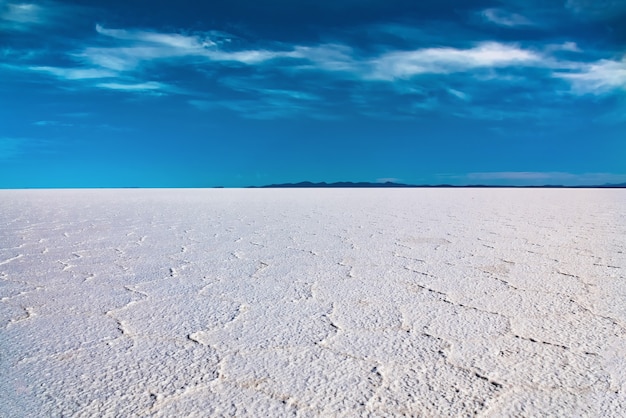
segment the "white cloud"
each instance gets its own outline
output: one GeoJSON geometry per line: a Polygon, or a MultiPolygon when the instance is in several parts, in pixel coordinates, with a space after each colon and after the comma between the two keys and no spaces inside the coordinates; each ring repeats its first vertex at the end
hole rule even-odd
{"type": "Polygon", "coordinates": [[[567,80],[572,84],[573,92],[580,94],[594,94],[598,95],[621,89],[626,90],[626,56],[621,61],[609,60],[604,59],[599,61],[587,64],[580,64],[580,70],[573,72],[558,72],[554,75],[567,80]]]}
{"type": "Polygon", "coordinates": [[[186,36],[181,34],[171,33],[162,33],[147,31],[143,31],[119,29],[109,29],[97,24],[95,29],[98,33],[115,39],[135,41],[149,43],[181,49],[188,49],[192,50],[214,45],[216,44],[208,39],[204,41],[194,36],[186,36]]]}
{"type": "Polygon", "coordinates": [[[274,59],[284,57],[298,57],[299,53],[292,51],[274,51],[262,49],[252,50],[228,51],[220,49],[219,45],[225,43],[223,34],[216,34],[216,40],[211,39],[210,35],[188,35],[118,29],[109,29],[97,24],[96,31],[100,34],[117,40],[128,41],[121,44],[108,47],[88,47],[74,55],[89,64],[117,71],[131,71],[148,62],[158,60],[180,58],[199,58],[207,61],[228,62],[236,62],[247,65],[259,64],[274,59]]]}
{"type": "Polygon", "coordinates": [[[178,57],[188,55],[185,51],[181,51],[170,47],[146,46],[134,46],[130,47],[111,47],[107,48],[101,47],[90,47],[85,49],[81,52],[74,55],[75,57],[80,59],[87,64],[116,71],[131,71],[138,67],[141,63],[153,60],[178,57]]]}
{"type": "Polygon", "coordinates": [[[69,123],[50,120],[41,120],[33,123],[33,125],[40,127],[72,127],[75,125],[70,123],[69,123]]]}
{"type": "Polygon", "coordinates": [[[95,79],[114,77],[117,73],[104,69],[98,68],[67,68],[44,66],[33,66],[27,68],[33,71],[48,73],[62,79],[72,80],[95,79]]]}
{"type": "Polygon", "coordinates": [[[19,31],[26,31],[38,25],[46,23],[49,17],[49,10],[45,9],[40,5],[28,3],[12,3],[0,1],[0,30],[19,31]]]}
{"type": "MultiPolygon", "coordinates": [[[[171,92],[184,93],[183,91],[164,83],[150,81],[131,83],[114,81],[118,78],[119,73],[107,69],[97,68],[71,68],[49,67],[28,67],[33,71],[47,73],[64,80],[79,80],[94,81],[93,87],[112,90],[125,91],[133,91],[137,92],[141,91],[148,92],[164,91],[171,92]],[[112,80],[104,82],[102,80],[112,80]]],[[[35,123],[41,126],[45,125],[46,121],[35,123]]]]}
{"type": "Polygon", "coordinates": [[[306,60],[314,64],[318,68],[330,71],[355,71],[355,61],[352,56],[353,52],[350,47],[338,44],[325,44],[313,46],[305,46],[295,45],[282,50],[260,49],[226,50],[220,47],[230,41],[225,34],[217,32],[210,32],[204,35],[188,35],[119,29],[109,29],[97,24],[96,31],[100,34],[115,39],[129,42],[111,47],[89,47],[75,55],[98,66],[121,71],[130,70],[147,61],[180,57],[194,57],[216,62],[236,62],[247,65],[254,65],[280,58],[290,58],[306,60]]]}
{"type": "Polygon", "coordinates": [[[30,3],[20,3],[4,1],[0,0],[0,29],[16,31],[26,31],[38,29],[43,25],[53,25],[74,18],[74,14],[82,8],[79,7],[45,1],[37,1],[30,3]]]}
{"type": "Polygon", "coordinates": [[[0,12],[0,19],[18,23],[41,23],[43,20],[43,8],[35,4],[25,4],[27,3],[20,4],[8,3],[2,7],[2,12],[0,12]]]}
{"type": "Polygon", "coordinates": [[[354,52],[350,47],[338,44],[323,44],[316,46],[296,46],[292,55],[294,57],[308,60],[317,68],[329,71],[352,72],[356,72],[360,71],[361,65],[353,58],[354,52]]]}
{"type": "Polygon", "coordinates": [[[267,89],[261,88],[256,90],[265,95],[280,98],[293,99],[299,101],[311,101],[320,100],[320,97],[309,93],[294,90],[276,89],[267,89]]]}
{"type": "Polygon", "coordinates": [[[389,52],[371,61],[372,65],[371,78],[389,80],[407,78],[420,74],[432,73],[437,74],[446,74],[465,71],[480,68],[534,65],[541,65],[542,57],[538,53],[515,46],[492,42],[486,42],[469,49],[445,48],[428,48],[410,51],[389,52]]]}
{"type": "Polygon", "coordinates": [[[112,82],[110,83],[100,83],[95,86],[106,89],[125,91],[148,91],[167,90],[168,86],[162,83],[154,82],[148,82],[129,84],[112,82]]]}
{"type": "Polygon", "coordinates": [[[582,52],[582,51],[575,42],[565,42],[560,45],[560,50],[564,51],[577,52],[582,52]]]}
{"type": "Polygon", "coordinates": [[[576,52],[578,53],[583,52],[582,51],[575,42],[562,42],[564,43],[556,44],[549,44],[544,47],[545,50],[549,52],[557,51],[561,51],[576,52]]]}
{"type": "Polygon", "coordinates": [[[468,101],[472,98],[469,95],[461,91],[451,88],[446,89],[446,91],[453,96],[463,101],[468,101]]]}
{"type": "MultiPolygon", "coordinates": [[[[484,42],[465,48],[441,46],[408,50],[390,50],[377,54],[366,54],[345,44],[333,43],[307,45],[266,43],[261,48],[254,45],[242,46],[243,42],[231,43],[228,35],[220,32],[172,33],[133,29],[114,29],[96,25],[97,43],[88,39],[82,48],[66,54],[76,62],[75,67],[37,66],[0,64],[0,69],[45,73],[64,80],[84,80],[85,86],[90,81],[92,87],[122,91],[145,91],[189,94],[189,91],[178,90],[166,81],[159,83],[152,81],[162,64],[191,65],[200,71],[235,64],[252,67],[270,64],[273,69],[295,77],[304,77],[304,71],[314,71],[361,82],[386,82],[394,86],[414,83],[413,77],[423,74],[443,76],[456,73],[469,73],[474,81],[503,80],[507,77],[517,77],[515,82],[520,85],[539,73],[528,76],[521,72],[503,71],[504,69],[533,67],[544,70],[541,77],[565,80],[572,86],[571,91],[577,94],[603,94],[623,89],[626,83],[626,61],[602,60],[591,63],[578,61],[580,55],[573,60],[565,59],[573,56],[559,51],[582,52],[575,42],[545,45],[536,49],[526,48],[519,44],[484,42]]],[[[35,21],[44,14],[40,6],[28,5],[20,12],[2,7],[0,2],[0,12],[5,20],[7,15],[17,21],[35,21]]],[[[482,12],[485,17],[502,25],[514,25],[529,24],[523,16],[507,13],[500,9],[488,9],[482,12]]],[[[262,86],[247,91],[275,100],[281,95],[296,100],[309,100],[304,92],[263,89],[262,86]]],[[[456,98],[466,101],[478,95],[443,85],[443,89],[456,98]]],[[[421,100],[417,107],[441,106],[433,100],[421,100]]],[[[9,49],[1,52],[6,57],[12,57],[16,54],[9,49]]],[[[257,73],[261,79],[267,76],[257,73]]],[[[445,83],[444,76],[439,81],[445,83]]]]}
{"type": "Polygon", "coordinates": [[[525,17],[519,14],[508,12],[504,10],[495,8],[490,8],[482,11],[481,16],[486,20],[497,25],[509,27],[530,26],[534,24],[531,21],[525,17]]]}
{"type": "Polygon", "coordinates": [[[73,54],[75,58],[77,58],[85,62],[86,64],[111,70],[116,72],[132,70],[137,66],[140,61],[140,51],[136,51],[126,48],[120,48],[116,49],[110,48],[87,48],[79,53],[73,54]],[[132,52],[137,52],[137,55],[132,52]]]}
{"type": "Polygon", "coordinates": [[[257,50],[246,50],[242,51],[229,52],[225,51],[208,51],[202,55],[213,61],[238,62],[243,64],[252,65],[278,58],[291,57],[296,57],[297,55],[289,51],[279,51],[257,50]]]}

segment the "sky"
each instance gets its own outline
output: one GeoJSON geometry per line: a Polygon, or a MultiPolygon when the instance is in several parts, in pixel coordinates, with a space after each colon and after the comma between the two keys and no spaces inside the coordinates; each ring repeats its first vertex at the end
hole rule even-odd
{"type": "Polygon", "coordinates": [[[305,181],[392,181],[415,184],[580,185],[626,183],[626,0],[255,0],[174,0],[118,0],[30,1],[0,0],[0,188],[133,187],[235,187],[305,181]]]}

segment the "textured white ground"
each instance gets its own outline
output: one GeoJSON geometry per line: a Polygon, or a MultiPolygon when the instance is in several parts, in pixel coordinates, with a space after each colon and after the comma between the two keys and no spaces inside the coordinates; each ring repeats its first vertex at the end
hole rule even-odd
{"type": "Polygon", "coordinates": [[[626,190],[401,189],[225,190],[96,190],[0,191],[0,417],[85,416],[554,416],[623,417],[626,413],[626,190]]]}

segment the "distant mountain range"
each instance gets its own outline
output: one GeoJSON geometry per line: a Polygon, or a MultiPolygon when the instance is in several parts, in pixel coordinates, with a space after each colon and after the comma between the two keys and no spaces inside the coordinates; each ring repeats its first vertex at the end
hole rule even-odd
{"type": "Polygon", "coordinates": [[[530,186],[514,186],[492,185],[465,185],[461,186],[445,184],[433,185],[414,185],[401,183],[389,182],[380,183],[374,182],[332,182],[334,183],[304,181],[297,183],[291,183],[273,184],[261,186],[250,186],[247,188],[626,188],[626,183],[597,185],[577,186],[552,185],[530,186]]]}

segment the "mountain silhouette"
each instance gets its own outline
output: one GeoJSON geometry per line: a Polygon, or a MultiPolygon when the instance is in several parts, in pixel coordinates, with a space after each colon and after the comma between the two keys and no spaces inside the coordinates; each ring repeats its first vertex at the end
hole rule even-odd
{"type": "Polygon", "coordinates": [[[345,182],[347,181],[329,183],[325,182],[319,182],[303,181],[296,183],[286,183],[272,184],[260,186],[248,186],[248,188],[626,188],[626,183],[597,185],[577,185],[573,186],[555,185],[485,185],[481,184],[463,185],[437,184],[438,185],[427,184],[417,185],[392,182],[345,182]]]}

